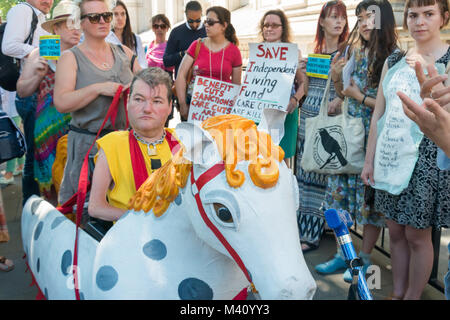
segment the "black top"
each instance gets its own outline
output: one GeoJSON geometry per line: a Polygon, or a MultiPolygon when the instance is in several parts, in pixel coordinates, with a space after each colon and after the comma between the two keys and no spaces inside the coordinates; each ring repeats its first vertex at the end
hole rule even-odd
{"type": "Polygon", "coordinates": [[[184,53],[195,40],[206,37],[206,30],[204,26],[202,28],[195,30],[190,30],[187,26],[185,22],[172,30],[170,34],[164,54],[163,58],[164,66],[169,67],[175,66],[175,78],[180,64],[184,55],[184,53]]]}

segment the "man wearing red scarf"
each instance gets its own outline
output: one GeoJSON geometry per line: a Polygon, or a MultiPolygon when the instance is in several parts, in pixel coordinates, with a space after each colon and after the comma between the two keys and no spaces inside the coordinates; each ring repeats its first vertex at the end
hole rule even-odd
{"type": "Polygon", "coordinates": [[[172,158],[173,154],[180,148],[172,130],[163,127],[172,109],[171,93],[172,81],[166,72],[158,68],[149,68],[141,71],[134,78],[131,85],[128,106],[128,115],[131,131],[117,131],[106,135],[97,141],[98,150],[93,178],[88,210],[91,217],[107,221],[116,221],[126,212],[129,200],[153,171],[159,168],[172,158]]]}

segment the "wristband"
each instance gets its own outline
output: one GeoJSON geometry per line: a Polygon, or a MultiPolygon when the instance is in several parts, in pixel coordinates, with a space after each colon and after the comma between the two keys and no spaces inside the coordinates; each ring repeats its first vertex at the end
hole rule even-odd
{"type": "Polygon", "coordinates": [[[364,97],[361,103],[363,106],[365,103],[365,101],[367,97],[367,95],[364,95],[364,97]]]}
{"type": "Polygon", "coordinates": [[[294,95],[290,96],[295,99],[298,105],[299,102],[299,99],[294,95]]]}

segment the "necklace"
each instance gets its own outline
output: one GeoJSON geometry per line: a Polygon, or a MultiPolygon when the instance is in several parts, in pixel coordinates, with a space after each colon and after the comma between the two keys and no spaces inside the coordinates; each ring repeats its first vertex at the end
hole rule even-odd
{"type": "MultiPolygon", "coordinates": [[[[224,57],[224,51],[225,47],[221,49],[222,53],[222,59],[221,64],[220,77],[220,81],[222,81],[222,73],[224,57]]],[[[207,48],[209,49],[209,60],[210,74],[210,78],[212,78],[212,69],[211,54],[212,56],[211,51],[212,49],[207,48]]]]}
{"type": "Polygon", "coordinates": [[[133,134],[137,141],[138,141],[146,145],[147,147],[147,151],[149,156],[153,156],[157,155],[156,145],[160,144],[164,141],[166,134],[165,129],[162,136],[159,140],[158,140],[154,142],[148,142],[139,137],[135,131],[133,129],[133,134]],[[149,147],[152,146],[152,148],[149,147]]]}
{"type": "MultiPolygon", "coordinates": [[[[110,69],[111,67],[111,65],[107,62],[106,62],[108,58],[108,54],[107,52],[104,58],[100,63],[101,68],[106,69],[110,69]]],[[[87,51],[92,59],[92,60],[97,62],[98,64],[98,60],[97,55],[90,51],[90,48],[89,51],[87,51]]]]}

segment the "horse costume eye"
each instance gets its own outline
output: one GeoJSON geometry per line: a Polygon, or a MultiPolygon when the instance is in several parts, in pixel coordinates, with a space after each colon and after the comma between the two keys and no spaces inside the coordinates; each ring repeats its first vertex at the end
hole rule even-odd
{"type": "Polygon", "coordinates": [[[233,218],[231,213],[229,209],[223,205],[218,203],[214,203],[214,207],[217,217],[222,221],[226,223],[233,223],[233,218]]]}

